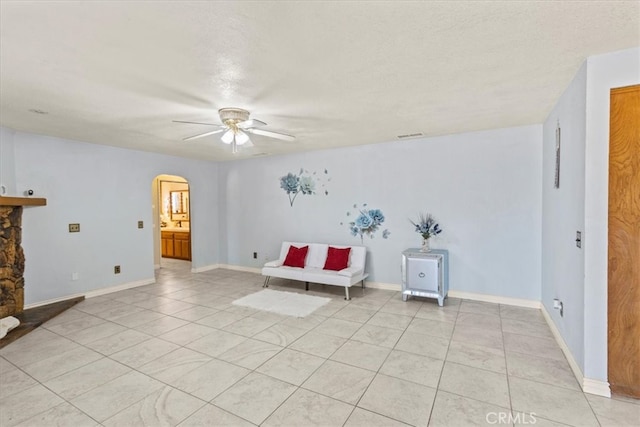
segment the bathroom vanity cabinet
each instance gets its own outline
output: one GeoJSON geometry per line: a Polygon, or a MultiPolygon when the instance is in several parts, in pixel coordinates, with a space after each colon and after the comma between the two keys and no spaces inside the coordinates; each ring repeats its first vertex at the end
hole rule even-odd
{"type": "Polygon", "coordinates": [[[161,231],[161,248],[162,257],[186,260],[191,260],[190,231],[161,231]]]}

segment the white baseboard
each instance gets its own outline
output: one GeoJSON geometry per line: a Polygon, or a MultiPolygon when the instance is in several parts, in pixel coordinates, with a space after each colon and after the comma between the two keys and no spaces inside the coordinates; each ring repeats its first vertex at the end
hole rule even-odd
{"type": "MultiPolygon", "coordinates": [[[[451,290],[447,293],[449,297],[463,299],[501,304],[531,308],[540,309],[541,305],[539,301],[506,297],[482,294],[473,293],[451,290]]],[[[402,289],[402,284],[396,284],[379,282],[365,281],[365,286],[368,288],[380,289],[396,291],[400,292],[402,289]]]]}
{"type": "Polygon", "coordinates": [[[191,272],[194,273],[199,273],[216,269],[220,268],[220,264],[213,264],[205,266],[196,268],[194,267],[191,268],[191,272]]]}
{"type": "MultiPolygon", "coordinates": [[[[401,284],[395,284],[379,282],[373,282],[365,279],[365,288],[380,289],[396,291],[401,291],[401,284]]],[[[213,268],[227,269],[237,271],[251,272],[252,273],[261,274],[262,268],[249,267],[236,265],[224,264],[218,264],[213,268]]]]}
{"type": "MultiPolygon", "coordinates": [[[[523,307],[540,309],[541,305],[540,301],[531,300],[489,295],[455,291],[450,290],[448,296],[455,298],[467,299],[471,300],[488,302],[523,307]]],[[[192,272],[200,272],[217,268],[249,272],[259,274],[261,273],[261,268],[250,267],[226,264],[218,264],[212,266],[206,267],[206,270],[199,269],[192,272]]],[[[388,290],[400,292],[403,289],[401,284],[388,283],[365,280],[365,288],[388,290]]]]}
{"type": "Polygon", "coordinates": [[[597,380],[584,377],[582,370],[574,358],[570,350],[552,319],[545,306],[542,303],[541,310],[543,315],[554,337],[564,354],[575,376],[583,391],[583,392],[610,398],[611,394],[609,383],[605,381],[597,380]]]}
{"type": "Polygon", "coordinates": [[[385,283],[381,282],[377,282],[369,281],[365,279],[365,288],[379,289],[386,290],[396,291],[401,292],[402,288],[400,284],[385,283]]]}
{"type": "Polygon", "coordinates": [[[575,360],[569,348],[564,340],[561,335],[557,327],[553,321],[545,306],[542,304],[541,311],[556,341],[560,347],[568,361],[571,368],[576,378],[581,386],[582,388],[584,377],[582,371],[578,364],[575,360]]]}
{"type": "Polygon", "coordinates": [[[25,310],[46,305],[63,301],[79,297],[85,296],[85,294],[79,293],[75,294],[73,294],[60,297],[35,303],[27,304],[24,307],[25,310]]]}
{"type": "Polygon", "coordinates": [[[130,282],[122,284],[109,287],[102,288],[90,291],[85,294],[85,298],[91,298],[116,292],[137,287],[155,283],[156,282],[155,278],[151,278],[147,279],[143,279],[138,281],[130,282]]]}
{"type": "Polygon", "coordinates": [[[155,278],[150,278],[118,285],[110,287],[102,288],[86,292],[87,293],[78,293],[67,295],[60,297],[25,305],[23,309],[28,309],[42,306],[67,300],[79,297],[91,298],[119,291],[155,283],[155,278]]]}
{"type": "Polygon", "coordinates": [[[611,398],[611,392],[609,383],[605,381],[597,380],[585,377],[582,384],[583,392],[587,393],[601,396],[611,398]]]}
{"type": "Polygon", "coordinates": [[[235,265],[223,264],[218,264],[218,268],[225,269],[227,269],[237,271],[241,271],[254,273],[261,274],[262,269],[260,268],[235,265]]]}
{"type": "Polygon", "coordinates": [[[516,298],[474,293],[453,290],[449,290],[448,295],[449,297],[463,299],[508,305],[530,308],[541,309],[541,301],[516,298]]]}

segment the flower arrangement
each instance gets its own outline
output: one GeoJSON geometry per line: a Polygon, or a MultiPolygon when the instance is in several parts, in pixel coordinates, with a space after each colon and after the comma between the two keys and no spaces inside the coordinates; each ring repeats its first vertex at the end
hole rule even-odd
{"type": "MultiPolygon", "coordinates": [[[[304,195],[314,195],[316,190],[316,181],[320,181],[320,178],[315,178],[309,175],[309,171],[301,169],[298,174],[288,173],[280,178],[280,188],[286,192],[289,198],[290,204],[292,206],[298,194],[302,193],[304,195]]],[[[328,191],[325,189],[323,194],[328,195],[328,191]]],[[[324,175],[328,174],[328,172],[325,168],[324,175]]],[[[316,175],[315,171],[312,175],[316,175]]],[[[324,187],[323,183],[322,187],[324,187]]]]}
{"type": "Polygon", "coordinates": [[[410,221],[415,227],[415,231],[419,233],[426,240],[436,235],[441,234],[442,230],[439,225],[431,214],[420,214],[417,222],[410,221]]]}
{"type": "MultiPolygon", "coordinates": [[[[362,242],[365,234],[372,239],[375,233],[380,227],[385,220],[384,215],[380,209],[368,209],[366,202],[359,211],[358,215],[355,220],[348,223],[349,229],[352,236],[360,236],[362,242]]],[[[387,239],[390,233],[386,228],[382,233],[382,238],[387,239]]],[[[353,207],[358,210],[358,205],[356,204],[353,207]]],[[[347,216],[351,216],[351,212],[347,212],[347,216]]]]}

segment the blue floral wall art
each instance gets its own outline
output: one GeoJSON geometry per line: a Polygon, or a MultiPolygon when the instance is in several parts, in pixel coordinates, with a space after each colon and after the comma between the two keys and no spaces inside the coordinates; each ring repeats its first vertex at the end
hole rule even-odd
{"type": "Polygon", "coordinates": [[[296,174],[290,172],[280,178],[280,188],[284,190],[288,196],[291,207],[299,194],[308,195],[313,195],[318,194],[315,192],[320,190],[321,194],[328,195],[325,182],[332,181],[328,176],[328,170],[324,168],[324,173],[319,175],[316,171],[311,173],[307,170],[301,168],[299,172],[296,174]]]}
{"type": "MultiPolygon", "coordinates": [[[[364,203],[360,209],[357,204],[352,205],[355,210],[354,216],[350,210],[345,214],[349,217],[356,217],[353,221],[348,222],[348,227],[352,236],[359,236],[362,243],[365,235],[373,239],[375,234],[380,229],[385,220],[383,212],[379,209],[370,209],[367,207],[367,203],[364,203]]],[[[384,229],[382,232],[383,239],[387,239],[391,233],[388,229],[384,229]]],[[[344,223],[339,224],[344,225],[344,223]]]]}

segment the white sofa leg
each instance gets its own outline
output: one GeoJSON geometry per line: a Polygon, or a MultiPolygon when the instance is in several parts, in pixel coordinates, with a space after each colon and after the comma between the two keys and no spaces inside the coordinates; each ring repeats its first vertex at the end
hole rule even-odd
{"type": "Polygon", "coordinates": [[[346,294],[345,300],[349,300],[351,299],[349,295],[349,287],[346,287],[345,285],[345,296],[346,294]]]}

